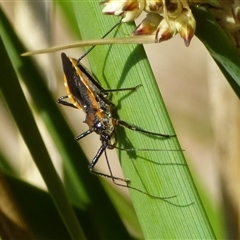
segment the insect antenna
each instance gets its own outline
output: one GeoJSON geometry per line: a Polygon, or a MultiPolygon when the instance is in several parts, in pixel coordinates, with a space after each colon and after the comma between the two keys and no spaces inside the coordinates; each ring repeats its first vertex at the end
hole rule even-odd
{"type": "MultiPolygon", "coordinates": [[[[104,34],[101,38],[102,39],[104,38],[108,35],[118,26],[122,23],[122,17],[115,25],[104,34]]],[[[79,62],[87,55],[97,46],[95,45],[94,45],[88,49],[77,61],[78,62],[79,62]]]]}
{"type": "MultiPolygon", "coordinates": [[[[55,52],[61,50],[73,48],[80,47],[89,46],[93,45],[90,49],[79,58],[79,61],[83,58],[97,45],[99,45],[99,39],[91,41],[87,40],[84,41],[82,40],[79,42],[58,46],[42,49],[30,51],[20,54],[20,56],[28,56],[38,54],[42,54],[46,53],[55,52]],[[80,46],[79,44],[80,42],[80,46]]],[[[120,25],[122,21],[122,17],[110,30],[101,37],[101,39],[103,39],[119,25],[120,25]]],[[[106,39],[107,42],[110,41],[110,43],[114,43],[115,38],[111,38],[113,39],[106,39]]],[[[109,43],[104,43],[105,45],[109,43]]]]}

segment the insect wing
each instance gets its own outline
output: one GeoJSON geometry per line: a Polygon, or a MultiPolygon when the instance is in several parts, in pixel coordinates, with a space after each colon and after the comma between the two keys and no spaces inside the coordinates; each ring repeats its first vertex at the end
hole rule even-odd
{"type": "Polygon", "coordinates": [[[101,107],[103,111],[107,110],[111,110],[114,109],[115,106],[108,97],[109,93],[110,92],[107,92],[91,74],[79,61],[77,64],[77,65],[82,72],[84,76],[88,86],[91,87],[92,90],[97,98],[95,99],[98,101],[100,109],[101,107]]]}
{"type": "MultiPolygon", "coordinates": [[[[85,83],[86,85],[92,93],[92,94],[95,98],[95,99],[98,103],[100,108],[104,111],[108,111],[114,109],[115,106],[108,97],[109,94],[108,93],[91,74],[79,61],[75,62],[76,60],[74,59],[73,65],[74,65],[77,72],[81,72],[85,83]]],[[[71,61],[73,61],[73,59],[71,59],[71,61]]]]}
{"type": "Polygon", "coordinates": [[[77,66],[83,74],[85,76],[85,80],[86,80],[88,86],[90,86],[92,90],[95,94],[99,94],[104,90],[100,85],[99,83],[91,74],[80,62],[77,62],[77,66]]]}
{"type": "Polygon", "coordinates": [[[76,107],[85,111],[86,107],[90,106],[91,107],[92,107],[95,97],[94,98],[95,95],[91,87],[88,83],[87,78],[83,75],[81,71],[76,64],[76,60],[70,58],[64,53],[61,54],[64,73],[64,83],[67,90],[67,92],[68,96],[71,101],[76,107]]]}

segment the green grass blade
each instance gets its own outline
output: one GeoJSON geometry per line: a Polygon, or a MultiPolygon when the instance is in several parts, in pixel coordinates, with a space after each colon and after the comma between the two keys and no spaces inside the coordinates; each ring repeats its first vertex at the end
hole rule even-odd
{"type": "Polygon", "coordinates": [[[17,125],[26,144],[32,156],[42,175],[54,201],[56,206],[66,225],[72,238],[75,239],[83,238],[83,234],[79,225],[76,217],[70,205],[62,184],[60,179],[52,163],[33,117],[23,93],[14,70],[12,66],[9,58],[7,53],[4,48],[3,42],[1,40],[0,44],[1,58],[1,65],[8,74],[1,70],[1,86],[0,84],[1,91],[17,125]],[[26,122],[28,123],[26,126],[26,122]]]}
{"type": "MultiPolygon", "coordinates": [[[[131,191],[132,200],[142,228],[144,235],[146,239],[214,239],[215,237],[194,185],[183,155],[181,151],[159,151],[128,153],[120,151],[119,155],[125,177],[132,179],[130,185],[156,196],[166,197],[176,195],[176,198],[168,199],[169,203],[158,199],[155,199],[135,191],[131,191]],[[192,205],[186,206],[191,203],[192,205]]],[[[120,88],[134,86],[142,83],[142,87],[133,93],[124,93],[120,92],[114,95],[113,101],[117,104],[118,114],[120,118],[150,131],[173,134],[174,132],[151,70],[142,46],[126,45],[122,46],[116,45],[111,46],[98,46],[88,57],[93,73],[98,77],[102,85],[106,88],[120,88]]],[[[88,39],[99,38],[116,22],[116,18],[107,16],[102,16],[100,7],[94,2],[73,2],[80,29],[83,39],[88,39]]],[[[176,138],[166,139],[161,139],[143,135],[139,133],[121,129],[118,130],[120,146],[125,148],[176,149],[180,149],[178,142],[176,138]]],[[[128,26],[123,25],[118,32],[128,34],[133,30],[133,25],[128,26]]],[[[114,36],[119,36],[115,31],[114,36]]]]}
{"type": "Polygon", "coordinates": [[[33,186],[25,182],[4,173],[3,174],[4,178],[6,179],[16,202],[28,225],[34,235],[34,239],[71,239],[71,238],[66,229],[61,219],[53,201],[48,193],[33,186]]]}
{"type": "Polygon", "coordinates": [[[4,154],[1,150],[0,152],[0,170],[6,172],[10,174],[15,175],[16,171],[13,168],[11,164],[9,164],[9,160],[4,154]]]}

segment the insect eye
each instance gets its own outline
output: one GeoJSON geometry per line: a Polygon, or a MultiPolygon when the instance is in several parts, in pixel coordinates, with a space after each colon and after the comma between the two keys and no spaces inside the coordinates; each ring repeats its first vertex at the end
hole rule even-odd
{"type": "Polygon", "coordinates": [[[94,130],[97,134],[101,134],[101,132],[105,129],[104,125],[100,122],[97,122],[94,126],[94,130]]]}

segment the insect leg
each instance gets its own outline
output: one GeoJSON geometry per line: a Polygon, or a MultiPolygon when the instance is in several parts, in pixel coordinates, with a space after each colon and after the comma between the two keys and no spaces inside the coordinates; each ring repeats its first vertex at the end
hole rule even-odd
{"type": "MultiPolygon", "coordinates": [[[[159,199],[169,203],[176,206],[179,206],[175,204],[168,201],[168,200],[176,197],[177,196],[161,197],[155,196],[139,189],[129,185],[130,184],[130,180],[129,179],[125,179],[114,177],[111,170],[110,163],[109,163],[106,151],[105,149],[105,155],[108,167],[110,174],[110,175],[111,176],[101,175],[105,177],[110,177],[115,185],[128,188],[131,189],[155,199],[159,199]],[[127,184],[122,184],[115,181],[117,180],[120,180],[125,182],[127,184]]],[[[190,206],[192,204],[191,202],[190,206]]]]}
{"type": "Polygon", "coordinates": [[[69,97],[67,96],[62,96],[57,99],[57,103],[67,106],[75,108],[77,108],[75,105],[64,100],[65,99],[69,97]]]}
{"type": "Polygon", "coordinates": [[[118,120],[120,119],[116,120],[116,125],[117,125],[128,128],[129,129],[133,131],[136,131],[141,132],[145,134],[153,135],[158,136],[165,137],[167,138],[175,136],[175,135],[164,134],[160,133],[153,132],[144,130],[136,126],[130,124],[122,120],[118,120]]]}
{"type": "MultiPolygon", "coordinates": [[[[111,170],[106,153],[106,149],[108,145],[105,143],[104,142],[98,151],[96,155],[91,162],[89,166],[89,171],[94,174],[102,177],[111,178],[112,180],[116,185],[121,185],[114,182],[116,181],[114,180],[122,181],[128,183],[129,181],[130,180],[121,178],[117,177],[114,177],[111,170]],[[104,173],[98,172],[94,170],[94,167],[98,161],[103,152],[104,151],[105,151],[105,155],[108,167],[110,174],[110,175],[104,173]]],[[[124,184],[123,186],[125,186],[124,184]]]]}
{"type": "Polygon", "coordinates": [[[140,86],[143,86],[140,84],[138,85],[137,85],[134,87],[125,88],[117,89],[105,89],[100,91],[103,93],[115,92],[124,91],[130,91],[128,90],[133,91],[137,90],[140,86]]]}
{"type": "Polygon", "coordinates": [[[90,129],[86,131],[81,134],[74,139],[77,140],[77,141],[86,136],[93,132],[95,130],[90,129]]]}

